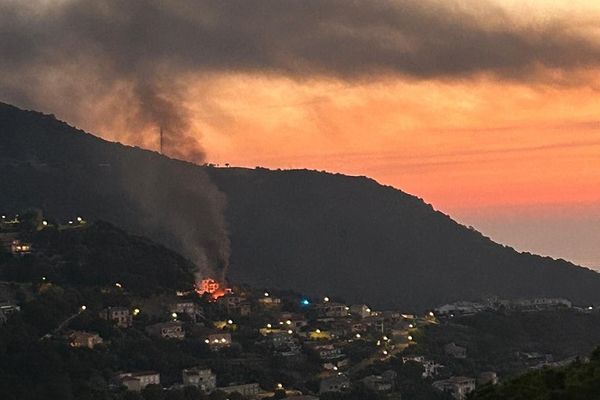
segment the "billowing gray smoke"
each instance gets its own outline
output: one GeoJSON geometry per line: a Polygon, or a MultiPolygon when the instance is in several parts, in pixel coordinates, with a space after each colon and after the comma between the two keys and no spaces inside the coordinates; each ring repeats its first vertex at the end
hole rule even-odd
{"type": "Polygon", "coordinates": [[[182,101],[189,83],[214,73],[243,72],[285,75],[301,79],[325,76],[336,79],[359,80],[384,75],[399,75],[417,78],[461,79],[486,74],[518,80],[537,78],[540,69],[553,70],[552,77],[570,78],[569,71],[574,68],[596,67],[600,62],[600,46],[590,34],[599,24],[597,19],[575,23],[572,19],[546,16],[533,23],[518,22],[505,10],[488,0],[445,1],[441,0],[350,1],[346,0],[187,0],[87,1],[65,0],[0,0],[0,99],[19,105],[53,112],[62,118],[97,131],[124,128],[120,141],[156,148],[158,138],[148,136],[148,131],[159,126],[169,127],[165,152],[173,156],[197,161],[202,158],[197,133],[190,130],[191,113],[182,101]],[[115,122],[115,110],[127,113],[115,122]]]}
{"type": "Polygon", "coordinates": [[[136,230],[140,230],[148,236],[159,239],[171,247],[180,251],[197,265],[197,277],[209,277],[223,281],[228,267],[230,245],[224,220],[225,196],[210,181],[206,173],[198,168],[191,168],[187,163],[160,159],[149,153],[140,152],[135,155],[129,154],[117,162],[118,176],[122,179],[121,186],[134,208],[131,212],[136,214],[136,230]]]}

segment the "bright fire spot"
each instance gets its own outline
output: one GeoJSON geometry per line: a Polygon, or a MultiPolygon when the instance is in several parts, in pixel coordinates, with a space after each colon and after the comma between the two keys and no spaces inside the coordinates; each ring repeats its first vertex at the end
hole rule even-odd
{"type": "Polygon", "coordinates": [[[197,293],[201,296],[207,293],[210,294],[212,299],[215,300],[227,294],[233,293],[230,288],[222,288],[220,283],[211,278],[207,278],[202,280],[196,284],[196,288],[195,289],[197,293]]]}

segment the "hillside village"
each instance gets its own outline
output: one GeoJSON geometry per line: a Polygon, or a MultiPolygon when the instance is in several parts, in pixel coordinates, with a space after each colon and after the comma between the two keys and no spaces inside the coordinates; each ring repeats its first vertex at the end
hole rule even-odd
{"type": "MultiPolygon", "coordinates": [[[[126,266],[106,270],[100,281],[91,283],[80,276],[90,265],[94,243],[103,243],[102,254],[124,245],[113,240],[132,240],[114,228],[86,220],[81,215],[60,223],[44,217],[38,210],[16,216],[1,215],[0,225],[0,353],[18,352],[22,341],[63,355],[67,350],[85,361],[69,385],[83,393],[92,389],[77,388],[76,380],[96,380],[95,392],[102,392],[102,398],[151,399],[247,399],[284,398],[300,400],[323,399],[464,399],[477,388],[496,384],[501,380],[528,370],[567,364],[588,351],[586,340],[578,337],[572,340],[583,343],[579,354],[552,354],[526,345],[494,359],[480,357],[485,350],[466,333],[479,318],[520,321],[541,317],[549,324],[557,314],[579,321],[583,318],[594,324],[599,318],[593,305],[574,305],[567,299],[543,298],[514,300],[492,298],[477,302],[463,301],[443,305],[419,315],[406,310],[376,310],[365,304],[349,304],[335,297],[305,295],[288,291],[219,282],[209,277],[194,283],[192,271],[180,271],[186,264],[174,255],[162,256],[180,279],[169,282],[161,278],[159,287],[136,286],[141,274],[153,270],[145,264],[136,271],[124,252],[126,266]],[[81,239],[80,235],[91,235],[92,242],[81,239]]],[[[157,254],[167,250],[140,239],[132,246],[146,246],[157,254]]],[[[600,338],[600,331],[588,331],[590,344],[600,338]]],[[[28,398],[18,388],[12,388],[16,398],[28,398]]],[[[515,347],[527,342],[515,337],[515,347]]],[[[5,381],[0,388],[12,385],[5,381]]],[[[0,362],[2,368],[12,368],[0,362]]]]}

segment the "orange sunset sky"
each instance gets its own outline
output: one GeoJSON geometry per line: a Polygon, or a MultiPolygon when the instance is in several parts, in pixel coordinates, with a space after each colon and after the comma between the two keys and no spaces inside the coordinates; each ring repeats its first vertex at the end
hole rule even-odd
{"type": "MultiPolygon", "coordinates": [[[[158,65],[152,72],[152,93],[167,106],[175,105],[185,120],[147,116],[144,102],[129,72],[107,81],[104,63],[75,59],[69,62],[49,62],[27,72],[34,78],[25,94],[5,84],[3,100],[53,113],[58,117],[105,138],[157,150],[160,124],[170,136],[167,155],[200,162],[196,150],[203,149],[205,162],[251,167],[306,168],[366,176],[418,196],[464,224],[472,225],[494,239],[522,250],[560,257],[591,267],[600,267],[600,87],[600,3],[596,1],[423,1],[414,15],[427,17],[422,26],[403,31],[404,25],[366,23],[361,14],[338,9],[351,22],[344,25],[337,19],[328,20],[327,11],[306,13],[308,21],[317,17],[316,27],[335,26],[336,38],[326,45],[312,43],[310,34],[280,40],[278,32],[258,32],[263,41],[244,48],[241,62],[233,49],[225,58],[206,67],[206,58],[176,54],[177,69],[164,60],[164,49],[144,53],[143,62],[158,65]],[[414,55],[416,61],[399,65],[387,52],[390,46],[414,55]],[[426,23],[449,20],[455,23],[438,38],[426,23]],[[374,38],[381,54],[372,57],[368,46],[353,55],[349,49],[363,45],[374,38]],[[456,41],[439,46],[444,55],[431,51],[456,29],[456,41]],[[73,95],[56,100],[56,92],[73,95]],[[355,74],[354,62],[362,66],[355,74]]],[[[199,21],[213,27],[232,19],[231,27],[240,25],[235,11],[208,6],[196,20],[193,10],[155,6],[158,11],[199,21]]],[[[60,20],[72,1],[39,1],[35,18],[43,18],[45,12],[60,20]]],[[[122,73],[121,64],[137,62],[114,56],[106,69],[122,73]]],[[[419,1],[389,2],[400,15],[419,1]]],[[[103,57],[113,52],[109,39],[93,56],[103,57]]],[[[111,14],[109,0],[89,15],[111,14]]],[[[288,8],[272,19],[286,22],[288,8]]],[[[94,32],[88,36],[100,41],[105,37],[94,32]]],[[[241,39],[225,42],[235,49],[241,39]]],[[[84,30],[71,37],[86,37],[84,30]]],[[[254,28],[244,28],[250,37],[254,28]]],[[[32,10],[21,12],[31,17],[32,10]]]]}

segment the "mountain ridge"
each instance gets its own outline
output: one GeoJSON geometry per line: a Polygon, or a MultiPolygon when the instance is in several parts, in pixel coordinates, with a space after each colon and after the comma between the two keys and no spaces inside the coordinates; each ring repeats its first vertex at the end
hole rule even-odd
{"type": "MultiPolygon", "coordinates": [[[[473,229],[463,226],[417,197],[367,178],[305,170],[270,170],[263,168],[213,168],[167,158],[155,152],[105,141],[43,114],[0,104],[0,162],[7,171],[0,178],[0,185],[11,190],[0,193],[0,208],[7,212],[35,206],[60,217],[79,212],[94,219],[104,219],[137,233],[141,233],[181,252],[185,229],[172,230],[167,218],[185,219],[186,215],[216,204],[224,214],[232,248],[228,275],[232,280],[258,286],[287,288],[310,294],[343,298],[352,302],[364,302],[380,307],[400,307],[417,310],[456,300],[489,297],[567,297],[578,303],[600,303],[600,274],[569,262],[519,252],[494,242],[473,229]],[[163,196],[157,207],[143,208],[130,195],[127,185],[140,186],[150,196],[163,196]],[[167,214],[148,226],[141,222],[157,211],[167,214]],[[218,190],[210,188],[210,180],[218,190]]],[[[218,218],[207,219],[204,214],[193,220],[210,228],[195,235],[203,246],[214,246],[211,224],[219,224],[218,218]]],[[[194,254],[182,252],[195,263],[194,254]]],[[[189,223],[184,228],[201,229],[189,223]]]]}

